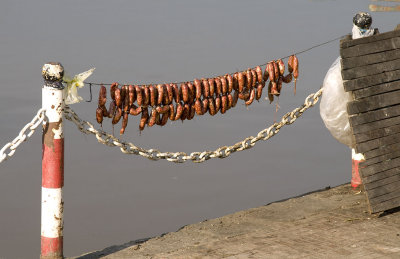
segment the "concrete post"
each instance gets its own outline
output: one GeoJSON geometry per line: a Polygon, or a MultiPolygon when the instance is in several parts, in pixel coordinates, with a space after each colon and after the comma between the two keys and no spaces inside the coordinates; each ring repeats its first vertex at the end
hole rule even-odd
{"type": "Polygon", "coordinates": [[[42,89],[42,107],[46,109],[47,122],[43,125],[42,146],[42,192],[41,215],[41,259],[56,259],[63,258],[63,209],[62,188],[64,184],[64,147],[63,124],[63,113],[64,105],[63,86],[61,82],[64,72],[63,66],[59,63],[49,62],[44,65],[42,69],[42,75],[44,79],[44,85],[42,89]]]}

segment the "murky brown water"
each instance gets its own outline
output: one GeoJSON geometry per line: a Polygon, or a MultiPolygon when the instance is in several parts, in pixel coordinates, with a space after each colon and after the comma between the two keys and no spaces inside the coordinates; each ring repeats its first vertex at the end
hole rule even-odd
{"type": "MultiPolygon", "coordinates": [[[[96,66],[96,71],[89,80],[99,82],[163,82],[187,80],[232,72],[272,60],[350,32],[353,15],[359,11],[366,11],[370,2],[366,0],[306,1],[154,1],[9,1],[0,3],[0,76],[1,84],[0,107],[0,146],[13,139],[41,106],[41,66],[48,61],[60,61],[71,75],[96,66]]],[[[317,107],[307,113],[293,125],[282,129],[278,136],[247,151],[238,153],[222,160],[212,160],[202,164],[174,164],[164,161],[153,162],[142,157],[123,155],[118,149],[103,146],[92,136],[83,136],[69,120],[65,126],[65,213],[64,250],[67,257],[136,239],[173,231],[181,226],[270,202],[330,185],[334,186],[349,181],[351,166],[349,149],[335,141],[324,127],[317,107]]],[[[38,258],[40,249],[41,133],[37,132],[28,142],[23,144],[12,158],[0,165],[0,258],[38,258]]],[[[239,105],[224,115],[198,117],[191,121],[146,129],[139,135],[136,120],[131,120],[124,138],[140,146],[168,151],[180,151],[189,152],[215,149],[220,146],[233,144],[273,123],[275,106],[264,101],[249,106],[239,105]]],[[[278,117],[300,105],[308,94],[318,89],[328,68],[338,55],[339,45],[335,42],[299,56],[300,64],[300,78],[295,97],[290,87],[283,90],[278,117]]],[[[375,13],[373,25],[383,31],[392,30],[399,22],[397,13],[375,13]]],[[[72,105],[82,118],[94,122],[96,103],[72,105]]],[[[88,98],[88,91],[81,93],[88,98]]]]}

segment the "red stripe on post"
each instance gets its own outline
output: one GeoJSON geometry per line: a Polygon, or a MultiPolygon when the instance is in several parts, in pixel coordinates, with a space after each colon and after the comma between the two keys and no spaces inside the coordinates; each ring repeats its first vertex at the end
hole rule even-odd
{"type": "Polygon", "coordinates": [[[47,141],[44,138],[43,143],[42,171],[42,187],[49,188],[62,188],[64,184],[64,139],[51,139],[47,141]]]}
{"type": "Polygon", "coordinates": [[[63,237],[51,238],[41,236],[41,259],[52,258],[63,258],[63,237]]]}

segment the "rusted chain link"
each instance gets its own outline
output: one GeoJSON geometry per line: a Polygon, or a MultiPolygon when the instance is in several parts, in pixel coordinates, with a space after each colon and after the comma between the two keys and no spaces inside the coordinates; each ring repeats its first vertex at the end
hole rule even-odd
{"type": "Polygon", "coordinates": [[[241,141],[231,146],[223,146],[213,151],[193,152],[189,154],[189,155],[183,152],[161,152],[156,149],[151,149],[147,150],[136,146],[132,143],[123,141],[101,130],[95,129],[91,123],[80,119],[76,113],[67,105],[65,107],[65,118],[75,123],[80,131],[86,134],[94,134],[99,142],[108,146],[118,146],[122,153],[140,155],[149,159],[154,160],[165,159],[172,162],[179,163],[190,161],[198,163],[203,162],[212,158],[225,158],[235,152],[252,148],[259,140],[267,140],[277,134],[284,125],[292,124],[298,118],[308,109],[316,104],[322,94],[322,88],[317,92],[309,95],[305,100],[304,104],[290,112],[286,113],[282,118],[281,121],[273,124],[269,127],[259,132],[256,137],[252,136],[248,137],[241,141]]]}
{"type": "Polygon", "coordinates": [[[21,143],[25,141],[32,136],[35,131],[35,130],[45,119],[45,110],[46,109],[43,108],[39,109],[36,115],[32,120],[32,121],[25,125],[16,138],[12,141],[6,144],[0,151],[0,163],[6,160],[14,154],[16,149],[21,143]],[[30,130],[30,132],[26,134],[26,130],[30,130]],[[8,149],[10,150],[7,154],[6,151],[8,149]]]}

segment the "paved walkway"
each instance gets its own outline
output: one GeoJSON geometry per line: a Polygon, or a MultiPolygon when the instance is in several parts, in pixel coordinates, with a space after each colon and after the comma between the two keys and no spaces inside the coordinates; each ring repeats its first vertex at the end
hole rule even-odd
{"type": "Polygon", "coordinates": [[[264,258],[400,258],[400,210],[373,216],[369,214],[364,193],[355,194],[348,184],[334,188],[244,211],[184,227],[178,231],[144,241],[133,241],[123,245],[111,247],[79,257],[79,259],[98,258],[264,258]]]}

